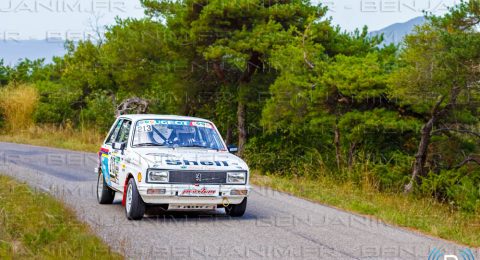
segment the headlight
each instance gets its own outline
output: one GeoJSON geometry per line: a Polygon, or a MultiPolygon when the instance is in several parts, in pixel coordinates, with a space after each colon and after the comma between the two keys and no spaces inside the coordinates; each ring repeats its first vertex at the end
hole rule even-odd
{"type": "Polygon", "coordinates": [[[163,183],[167,183],[169,180],[169,173],[168,171],[158,170],[149,170],[147,175],[148,177],[148,182],[163,183]]]}
{"type": "Polygon", "coordinates": [[[246,182],[246,172],[227,172],[227,183],[232,184],[245,184],[246,182]]]}

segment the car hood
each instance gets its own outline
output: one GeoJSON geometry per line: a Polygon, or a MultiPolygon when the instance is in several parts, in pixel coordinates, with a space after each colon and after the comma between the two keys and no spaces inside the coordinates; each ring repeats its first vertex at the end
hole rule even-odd
{"type": "Polygon", "coordinates": [[[188,170],[248,170],[248,166],[242,159],[226,151],[221,151],[201,149],[171,148],[138,148],[133,151],[147,163],[149,168],[188,170]]]}

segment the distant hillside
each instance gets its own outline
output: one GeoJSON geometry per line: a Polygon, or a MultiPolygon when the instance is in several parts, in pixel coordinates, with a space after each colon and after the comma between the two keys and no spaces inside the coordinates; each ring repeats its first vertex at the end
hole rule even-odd
{"type": "Polygon", "coordinates": [[[406,22],[402,23],[396,23],[386,27],[380,30],[369,33],[373,36],[376,35],[384,34],[384,40],[383,44],[387,45],[391,43],[397,44],[401,43],[406,35],[412,32],[415,26],[425,23],[425,17],[421,16],[422,17],[417,17],[406,22]]]}
{"type": "Polygon", "coordinates": [[[19,59],[26,58],[33,60],[34,59],[44,58],[47,63],[51,61],[54,56],[63,56],[66,52],[63,42],[51,42],[44,40],[30,40],[16,41],[10,40],[12,41],[0,41],[0,59],[4,59],[4,64],[13,65],[17,63],[19,59]]]}

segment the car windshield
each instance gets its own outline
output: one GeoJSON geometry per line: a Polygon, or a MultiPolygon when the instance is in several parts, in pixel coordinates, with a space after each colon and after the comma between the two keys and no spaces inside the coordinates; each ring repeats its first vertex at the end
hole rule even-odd
{"type": "Polygon", "coordinates": [[[179,147],[191,147],[211,149],[221,150],[225,150],[222,140],[214,127],[211,123],[200,121],[178,120],[139,120],[136,124],[133,142],[133,147],[152,146],[163,146],[176,148],[179,147]]]}

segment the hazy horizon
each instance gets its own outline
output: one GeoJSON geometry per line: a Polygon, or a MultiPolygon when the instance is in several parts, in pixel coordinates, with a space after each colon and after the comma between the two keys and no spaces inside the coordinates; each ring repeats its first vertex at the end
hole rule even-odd
{"type": "MultiPolygon", "coordinates": [[[[92,28],[108,26],[115,23],[115,18],[140,18],[145,16],[139,1],[125,0],[8,0],[0,2],[0,31],[1,41],[32,40],[42,40],[54,38],[60,39],[79,40],[91,37],[95,34],[92,28]]],[[[357,28],[361,28],[366,25],[370,31],[378,30],[394,23],[403,22],[422,15],[422,9],[438,14],[442,14],[447,10],[447,6],[452,6],[460,1],[450,0],[343,0],[338,1],[328,0],[316,0],[315,4],[322,4],[330,8],[327,15],[332,18],[332,22],[339,25],[347,31],[352,31],[357,28]]]]}

